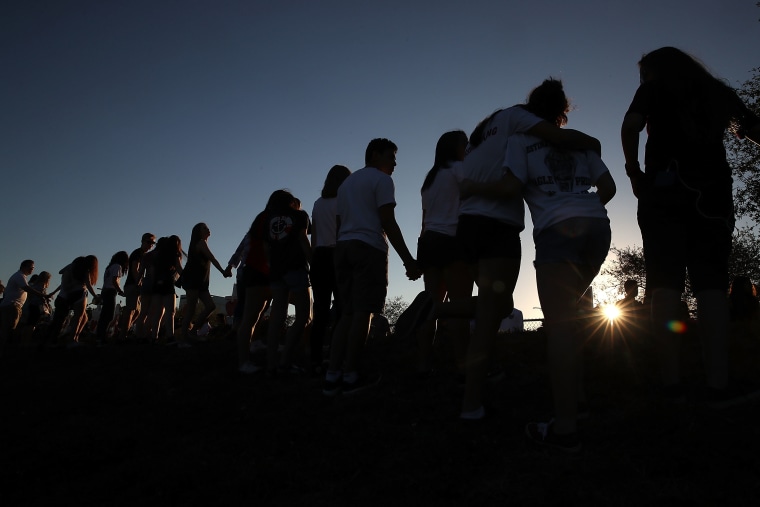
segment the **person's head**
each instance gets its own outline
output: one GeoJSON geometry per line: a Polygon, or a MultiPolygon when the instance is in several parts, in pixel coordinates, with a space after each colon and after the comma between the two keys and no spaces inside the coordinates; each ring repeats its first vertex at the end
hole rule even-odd
{"type": "Polygon", "coordinates": [[[177,257],[181,258],[182,254],[182,247],[181,238],[176,235],[172,235],[167,238],[167,246],[177,257]]]}
{"type": "Polygon", "coordinates": [[[38,283],[44,288],[48,288],[50,281],[52,277],[51,273],[50,273],[46,271],[41,271],[37,279],[38,283]]]}
{"type": "Polygon", "coordinates": [[[289,208],[293,208],[296,199],[291,192],[285,189],[280,189],[275,191],[271,194],[266,206],[266,210],[275,213],[283,213],[289,208]]]}
{"type": "Polygon", "coordinates": [[[729,86],[711,74],[704,64],[694,57],[674,47],[662,47],[644,55],[638,63],[641,83],[657,81],[671,94],[673,103],[689,122],[701,125],[703,130],[714,132],[717,136],[722,136],[731,119],[731,105],[735,99],[735,94],[729,86]]]}
{"type": "Polygon", "coordinates": [[[28,283],[30,286],[39,280],[39,276],[36,274],[34,274],[29,278],[28,283]]]}
{"type": "Polygon", "coordinates": [[[636,280],[632,279],[629,279],[624,282],[624,289],[626,296],[634,296],[634,297],[638,295],[638,284],[636,280]]]}
{"type": "Polygon", "coordinates": [[[454,162],[464,160],[465,150],[468,142],[468,138],[465,132],[461,130],[456,130],[442,134],[436,145],[434,164],[430,171],[427,174],[422,186],[422,190],[428,188],[434,181],[439,169],[450,166],[454,162]]]}
{"type": "Polygon", "coordinates": [[[34,270],[35,266],[35,264],[33,260],[28,259],[21,262],[20,266],[20,270],[25,276],[31,275],[34,270]]]}
{"type": "Polygon", "coordinates": [[[321,193],[322,198],[327,199],[336,197],[338,189],[343,182],[352,172],[346,167],[342,165],[334,165],[329,171],[325,180],[321,193]]]}
{"type": "Polygon", "coordinates": [[[84,267],[91,284],[94,285],[97,283],[98,277],[98,265],[99,265],[97,257],[93,255],[89,255],[84,258],[84,267]]]}
{"type": "Polygon", "coordinates": [[[119,251],[113,255],[109,264],[110,265],[116,264],[120,266],[123,270],[127,270],[129,266],[129,254],[125,251],[119,251]]]}
{"type": "Polygon", "coordinates": [[[149,251],[156,243],[155,235],[151,233],[146,233],[142,235],[141,244],[141,249],[145,252],[149,251]]]}
{"type": "Polygon", "coordinates": [[[365,152],[365,164],[370,167],[374,167],[389,175],[392,174],[396,165],[396,153],[398,149],[396,145],[390,140],[383,138],[377,138],[370,141],[365,152]]]}
{"type": "Polygon", "coordinates": [[[192,228],[189,249],[189,253],[199,241],[203,241],[207,240],[210,236],[210,230],[208,226],[204,223],[198,223],[192,228]]]}
{"type": "Polygon", "coordinates": [[[570,104],[565,94],[561,80],[557,80],[549,78],[540,85],[532,90],[524,107],[527,110],[546,121],[560,127],[564,126],[567,122],[567,114],[570,110],[570,104]]]}

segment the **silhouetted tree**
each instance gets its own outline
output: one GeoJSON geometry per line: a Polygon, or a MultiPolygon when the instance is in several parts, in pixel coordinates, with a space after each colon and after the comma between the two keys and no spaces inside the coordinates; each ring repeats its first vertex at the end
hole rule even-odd
{"type": "Polygon", "coordinates": [[[393,329],[398,318],[406,309],[410,305],[400,296],[393,297],[395,298],[386,299],[383,315],[384,314],[388,320],[391,329],[393,329]]]}
{"type": "MultiPolygon", "coordinates": [[[[731,132],[726,135],[726,145],[728,161],[732,168],[735,179],[735,208],[738,217],[745,217],[750,219],[756,224],[760,223],[760,146],[746,140],[739,140],[731,132]]],[[[760,67],[752,69],[753,77],[742,84],[737,93],[749,108],[753,110],[756,114],[760,115],[760,67]]]]}

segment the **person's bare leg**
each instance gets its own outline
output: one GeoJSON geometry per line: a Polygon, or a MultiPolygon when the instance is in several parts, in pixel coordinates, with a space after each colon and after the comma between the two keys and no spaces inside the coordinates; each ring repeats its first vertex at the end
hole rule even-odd
{"type": "Polygon", "coordinates": [[[280,359],[280,364],[286,366],[293,361],[293,352],[297,345],[303,337],[304,330],[311,320],[311,291],[308,287],[305,289],[291,291],[291,295],[295,309],[295,319],[293,323],[287,331],[284,351],[280,359]]]}
{"type": "Polygon", "coordinates": [[[519,273],[520,259],[494,258],[496,259],[483,259],[479,262],[478,279],[478,291],[475,330],[467,351],[466,370],[466,381],[462,409],[463,414],[478,410],[483,406],[482,392],[495,337],[502,319],[510,314],[513,309],[512,293],[519,273]]]}
{"type": "Polygon", "coordinates": [[[371,320],[371,313],[367,312],[354,312],[347,338],[345,360],[345,372],[358,372],[359,361],[366,342],[369,331],[371,320]]]}
{"type": "Polygon", "coordinates": [[[289,290],[284,286],[272,287],[272,295],[273,299],[270,311],[269,324],[267,338],[267,371],[275,371],[277,366],[278,350],[282,328],[287,316],[288,303],[289,297],[289,290]]]}

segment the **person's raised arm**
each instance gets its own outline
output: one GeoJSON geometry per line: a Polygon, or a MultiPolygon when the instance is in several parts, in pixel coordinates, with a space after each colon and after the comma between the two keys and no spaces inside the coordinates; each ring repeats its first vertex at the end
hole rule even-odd
{"type": "Polygon", "coordinates": [[[378,210],[382,227],[389,241],[400,257],[406,269],[406,274],[410,280],[416,280],[423,274],[418,266],[416,261],[408,249],[399,226],[395,218],[395,203],[390,203],[379,207],[378,210]]]}

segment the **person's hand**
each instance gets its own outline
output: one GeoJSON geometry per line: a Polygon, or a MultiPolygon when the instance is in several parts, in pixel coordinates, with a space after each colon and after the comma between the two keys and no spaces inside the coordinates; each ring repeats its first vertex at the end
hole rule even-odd
{"type": "Polygon", "coordinates": [[[224,269],[223,276],[226,278],[228,278],[232,276],[232,266],[229,266],[229,264],[225,270],[224,269]]]}
{"type": "Polygon", "coordinates": [[[415,259],[410,262],[405,264],[406,272],[407,277],[411,280],[414,281],[418,279],[422,276],[422,272],[417,263],[415,259]]]}
{"type": "Polygon", "coordinates": [[[630,180],[632,191],[634,195],[637,199],[640,198],[642,188],[643,180],[643,172],[639,172],[634,174],[630,176],[630,180]]]}

